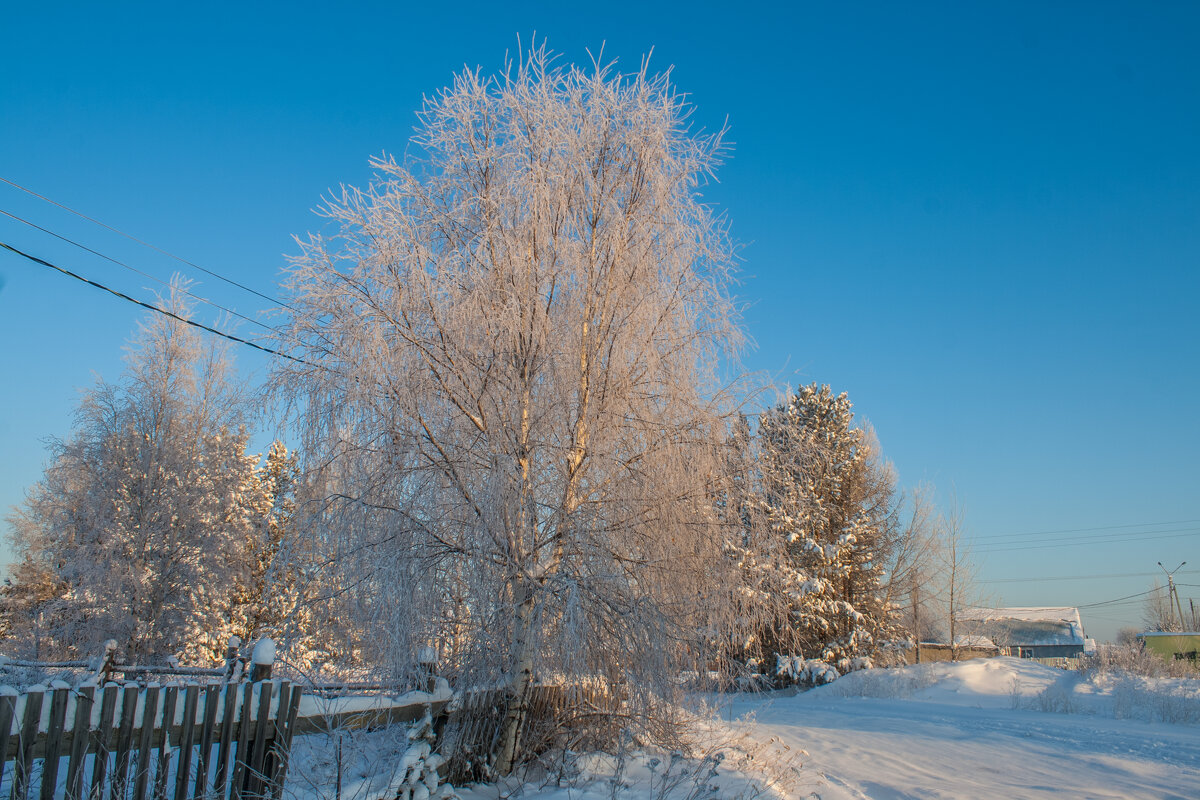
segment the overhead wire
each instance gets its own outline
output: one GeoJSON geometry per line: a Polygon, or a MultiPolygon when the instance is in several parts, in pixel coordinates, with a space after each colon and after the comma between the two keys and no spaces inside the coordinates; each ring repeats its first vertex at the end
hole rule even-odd
{"type": "Polygon", "coordinates": [[[264,352],[302,364],[307,364],[304,360],[216,329],[137,299],[43,259],[32,255],[0,240],[0,247],[28,260],[51,269],[139,306],[222,337],[239,344],[245,345],[264,352]]]}
{"type": "Polygon", "coordinates": [[[1152,589],[1138,593],[1118,598],[1111,600],[1079,605],[1074,607],[1081,609],[1098,607],[1111,605],[1120,603],[1124,601],[1142,597],[1154,593],[1156,589],[1152,589]]]}
{"type": "Polygon", "coordinates": [[[269,331],[275,332],[274,328],[258,320],[235,311],[181,287],[172,287],[171,283],[98,251],[70,238],[57,233],[1,208],[0,213],[24,224],[133,272],[141,276],[172,288],[176,288],[184,294],[198,301],[209,305],[233,316],[263,328],[269,331]]]}
{"type": "Polygon", "coordinates": [[[277,305],[293,310],[288,304],[207,268],[183,258],[65,205],[0,175],[0,181],[52,205],[128,239],[168,257],[277,305]]]}
{"type": "MultiPolygon", "coordinates": [[[[1047,581],[1078,580],[1088,580],[1129,577],[1151,577],[1161,574],[1153,572],[1127,573],[1118,573],[1058,576],[1043,576],[1024,578],[1001,578],[976,581],[980,583],[1013,583],[1047,581]]],[[[1180,574],[1200,574],[1200,570],[1190,570],[1180,574]]]]}
{"type": "Polygon", "coordinates": [[[1200,528],[1182,528],[1163,531],[1141,532],[1146,535],[1131,534],[1111,535],[1101,535],[1093,537],[1067,537],[1062,539],[1038,540],[1009,547],[997,546],[976,546],[973,551],[978,554],[1027,551],[1062,547],[1094,545],[1179,538],[1200,534],[1200,528]]]}
{"type": "Polygon", "coordinates": [[[1155,527],[1169,525],[1183,525],[1195,523],[1200,523],[1200,519],[1187,519],[1181,520],[1154,522],[1129,523],[1120,525],[1102,526],[1068,529],[1047,530],[1018,533],[1008,533],[992,534],[987,538],[1012,538],[1035,537],[1048,535],[1078,533],[1134,528],[1155,527]]]}

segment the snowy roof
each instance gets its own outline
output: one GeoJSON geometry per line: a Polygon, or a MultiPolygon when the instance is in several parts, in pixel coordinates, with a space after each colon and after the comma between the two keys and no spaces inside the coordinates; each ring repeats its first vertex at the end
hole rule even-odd
{"type": "Polygon", "coordinates": [[[976,608],[964,610],[961,616],[963,627],[969,632],[988,636],[1005,646],[1085,645],[1082,622],[1078,609],[1074,607],[1011,607],[1007,608],[976,608]]]}

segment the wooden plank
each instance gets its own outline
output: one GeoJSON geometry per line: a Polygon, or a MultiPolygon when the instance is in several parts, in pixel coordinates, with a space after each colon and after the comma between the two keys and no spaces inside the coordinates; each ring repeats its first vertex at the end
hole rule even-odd
{"type": "Polygon", "coordinates": [[[101,710],[99,727],[93,734],[96,745],[91,784],[90,799],[97,800],[102,797],[112,743],[111,736],[117,698],[121,688],[114,684],[104,686],[101,702],[101,710]]]}
{"type": "Polygon", "coordinates": [[[180,751],[177,769],[177,775],[174,800],[187,800],[194,741],[195,721],[200,687],[193,683],[187,686],[185,692],[182,733],[179,742],[180,751]]]}
{"type": "Polygon", "coordinates": [[[250,756],[247,766],[245,790],[249,798],[258,798],[262,796],[263,778],[265,774],[265,757],[267,750],[266,745],[269,731],[270,711],[275,685],[272,681],[260,681],[259,686],[259,697],[250,756]]]}
{"type": "Polygon", "coordinates": [[[219,797],[224,797],[234,733],[234,722],[239,698],[238,685],[234,684],[225,684],[223,702],[223,713],[218,750],[217,767],[213,782],[214,793],[219,797]]]}
{"type": "Polygon", "coordinates": [[[274,718],[271,722],[269,736],[269,745],[264,759],[262,797],[275,795],[276,768],[279,762],[279,749],[282,743],[284,728],[290,702],[291,690],[291,684],[287,681],[280,681],[274,718]]]}
{"type": "Polygon", "coordinates": [[[30,786],[33,746],[36,740],[40,721],[44,693],[39,691],[25,693],[25,706],[19,736],[17,754],[14,765],[14,778],[11,794],[12,800],[27,800],[30,786]]]}
{"type": "Polygon", "coordinates": [[[196,777],[194,789],[194,798],[204,798],[206,790],[216,723],[216,716],[220,697],[219,693],[220,689],[219,685],[211,684],[204,688],[204,715],[202,724],[196,777]]]}
{"type": "Polygon", "coordinates": [[[286,714],[281,712],[280,716],[283,721],[282,733],[276,738],[277,761],[274,773],[271,796],[273,800],[281,800],[292,745],[292,735],[303,692],[302,687],[293,687],[286,714]]]}
{"type": "Polygon", "coordinates": [[[166,795],[166,783],[170,765],[171,755],[171,732],[174,726],[178,692],[178,686],[171,684],[164,689],[161,720],[161,736],[158,745],[158,755],[153,794],[154,800],[163,800],[166,795]]]}
{"type": "Polygon", "coordinates": [[[66,800],[81,800],[84,767],[91,733],[91,720],[96,686],[85,685],[78,688],[75,693],[76,702],[72,728],[72,743],[68,764],[65,793],[66,800]]]}
{"type": "Polygon", "coordinates": [[[63,737],[67,707],[71,689],[65,687],[53,689],[48,727],[46,733],[46,744],[39,796],[41,800],[54,800],[58,782],[59,760],[63,750],[63,737]]]}
{"type": "Polygon", "coordinates": [[[232,800],[242,800],[245,772],[249,758],[249,749],[251,733],[251,722],[255,684],[247,682],[244,689],[236,752],[229,796],[232,800]]]}
{"type": "Polygon", "coordinates": [[[296,721],[295,735],[308,735],[316,733],[331,733],[337,730],[376,729],[399,723],[420,720],[428,706],[435,718],[442,712],[447,702],[443,700],[430,703],[417,703],[374,710],[341,712],[300,717],[296,721]]]}
{"type": "Polygon", "coordinates": [[[2,782],[7,761],[7,757],[17,696],[16,694],[2,694],[0,698],[0,782],[2,782]]]}
{"type": "Polygon", "coordinates": [[[115,749],[115,762],[110,782],[109,800],[126,800],[131,751],[134,741],[134,725],[141,687],[135,684],[126,686],[123,690],[121,716],[115,749]]]}
{"type": "Polygon", "coordinates": [[[152,739],[160,706],[159,699],[161,691],[159,685],[150,685],[145,690],[143,711],[137,737],[137,761],[134,800],[147,800],[150,776],[152,771],[151,765],[154,758],[152,739]]]}

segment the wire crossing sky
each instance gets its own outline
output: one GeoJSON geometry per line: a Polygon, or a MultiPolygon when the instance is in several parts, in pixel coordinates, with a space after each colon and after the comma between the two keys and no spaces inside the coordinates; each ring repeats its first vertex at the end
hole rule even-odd
{"type": "MultiPolygon", "coordinates": [[[[652,49],[651,70],[667,70],[695,105],[696,128],[729,127],[734,152],[702,194],[730,219],[745,267],[738,290],[754,341],[743,363],[780,387],[817,381],[849,393],[860,419],[870,420],[906,486],[928,481],[964,505],[992,601],[1013,605],[1096,605],[1082,610],[1089,633],[1105,638],[1138,619],[1159,562],[1200,566],[1200,408],[1200,64],[1193,47],[1200,11],[1195,3],[1023,3],[1005,2],[759,6],[606,4],[602,9],[561,4],[270,4],[166,7],[160,4],[7,9],[0,65],[0,174],[0,241],[147,304],[175,272],[194,279],[191,291],[220,307],[199,305],[197,322],[266,346],[293,236],[322,230],[321,196],[370,180],[369,155],[404,155],[421,104],[466,65],[493,74],[535,34],[573,63],[613,60],[632,71],[652,49]]],[[[120,375],[122,348],[145,311],[4,250],[0,262],[0,504],[12,507],[42,472],[45,437],[67,435],[80,388],[120,375]]],[[[239,347],[239,365],[260,377],[271,356],[239,347]]],[[[1193,581],[1179,589],[1183,601],[1200,594],[1193,581]]]]}

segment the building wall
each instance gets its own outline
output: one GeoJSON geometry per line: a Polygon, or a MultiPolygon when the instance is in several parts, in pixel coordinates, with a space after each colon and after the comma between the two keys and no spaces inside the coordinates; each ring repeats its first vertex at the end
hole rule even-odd
{"type": "Polygon", "coordinates": [[[1143,635],[1138,637],[1144,642],[1146,649],[1159,655],[1167,660],[1184,659],[1191,661],[1198,661],[1197,655],[1200,651],[1200,633],[1187,632],[1189,633],[1143,635]]]}
{"type": "Polygon", "coordinates": [[[1074,658],[1083,654],[1085,647],[1081,644],[1076,645],[1038,645],[1034,646],[1024,645],[1013,645],[1008,648],[1013,656],[1037,658],[1074,658]]]}
{"type": "MultiPolygon", "coordinates": [[[[922,643],[920,647],[920,663],[948,662],[952,660],[952,652],[949,645],[922,643]]],[[[989,658],[998,656],[1000,651],[996,648],[972,647],[958,647],[957,659],[961,661],[982,658],[989,658]]],[[[917,663],[917,653],[915,648],[907,651],[906,656],[908,664],[917,663]]]]}

